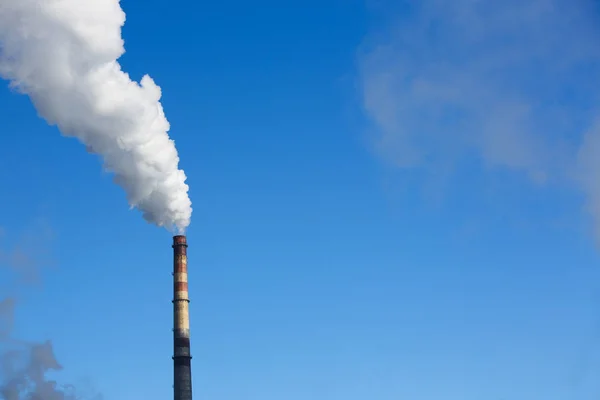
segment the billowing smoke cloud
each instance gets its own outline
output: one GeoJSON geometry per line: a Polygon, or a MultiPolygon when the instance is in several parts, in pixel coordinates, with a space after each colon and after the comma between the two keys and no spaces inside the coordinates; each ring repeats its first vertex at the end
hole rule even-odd
{"type": "Polygon", "coordinates": [[[364,107],[377,132],[376,146],[378,153],[397,168],[444,169],[462,157],[479,157],[485,167],[506,168],[527,174],[535,183],[556,183],[578,187],[585,192],[600,236],[600,126],[597,119],[600,114],[600,32],[598,3],[592,0],[409,0],[402,2],[377,2],[390,6],[385,11],[389,16],[394,5],[402,4],[393,21],[370,37],[361,50],[359,61],[364,107]]]}
{"type": "MultiPolygon", "coordinates": [[[[60,384],[56,381],[48,378],[48,373],[62,370],[62,366],[57,361],[51,341],[47,341],[40,343],[28,342],[14,336],[16,318],[16,292],[9,295],[0,292],[0,399],[9,400],[79,400],[85,397],[90,399],[101,400],[101,396],[96,394],[83,396],[73,385],[60,384]]],[[[10,281],[10,286],[13,291],[36,283],[39,274],[44,262],[40,255],[27,245],[29,239],[25,236],[17,245],[8,250],[0,239],[0,272],[3,278],[3,282],[10,281]]],[[[48,231],[35,228],[39,235],[35,239],[36,243],[41,244],[49,240],[48,231]]]]}
{"type": "Polygon", "coordinates": [[[114,179],[125,191],[130,205],[141,210],[145,219],[152,223],[182,232],[189,225],[192,211],[184,172],[178,168],[179,158],[174,143],[168,136],[169,125],[160,102],[161,90],[148,75],[144,76],[139,84],[132,81],[116,60],[124,53],[121,29],[126,17],[117,0],[0,0],[0,77],[10,81],[12,86],[30,97],[40,115],[50,124],[55,124],[64,135],[77,138],[92,152],[101,156],[106,169],[114,173],[114,179]]]}

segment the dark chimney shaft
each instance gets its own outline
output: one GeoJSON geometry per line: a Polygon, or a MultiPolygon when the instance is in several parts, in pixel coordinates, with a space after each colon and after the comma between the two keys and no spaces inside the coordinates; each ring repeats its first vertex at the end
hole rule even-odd
{"type": "Polygon", "coordinates": [[[173,236],[174,262],[174,269],[173,273],[174,283],[174,295],[173,299],[174,311],[174,354],[173,358],[174,362],[174,400],[192,400],[191,360],[190,343],[189,308],[188,282],[187,273],[187,241],[184,235],[173,236]]]}

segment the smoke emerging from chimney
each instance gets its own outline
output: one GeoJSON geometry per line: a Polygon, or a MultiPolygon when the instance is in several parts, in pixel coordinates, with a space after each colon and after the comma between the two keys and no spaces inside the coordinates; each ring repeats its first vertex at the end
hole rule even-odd
{"type": "Polygon", "coordinates": [[[139,209],[146,220],[182,234],[190,223],[192,210],[185,173],[179,169],[179,157],[173,141],[168,137],[169,125],[160,102],[161,90],[148,75],[144,76],[139,83],[132,81],[116,60],[125,52],[120,30],[126,19],[118,0],[0,0],[0,77],[10,81],[13,88],[30,97],[40,116],[52,125],[56,125],[64,136],[75,137],[91,152],[101,156],[106,170],[114,173],[114,181],[125,190],[129,204],[139,209]]]}

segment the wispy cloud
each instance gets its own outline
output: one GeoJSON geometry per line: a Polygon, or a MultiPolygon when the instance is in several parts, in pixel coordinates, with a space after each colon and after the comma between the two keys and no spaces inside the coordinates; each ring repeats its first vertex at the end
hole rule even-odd
{"type": "MultiPolygon", "coordinates": [[[[38,342],[31,342],[15,337],[16,301],[15,296],[8,296],[0,289],[0,399],[11,400],[30,399],[67,400],[86,399],[101,400],[101,396],[95,393],[81,397],[82,391],[71,385],[62,385],[49,378],[48,374],[62,369],[55,356],[52,341],[38,342]]],[[[41,273],[51,259],[49,244],[54,237],[53,230],[41,219],[32,229],[19,236],[16,243],[9,243],[7,235],[0,237],[0,272],[6,273],[12,291],[26,289],[39,282],[41,273]]]]}
{"type": "Polygon", "coordinates": [[[393,165],[402,168],[443,168],[461,157],[478,157],[485,168],[507,168],[527,174],[536,183],[557,181],[575,183],[588,194],[590,209],[600,227],[600,180],[595,178],[596,171],[600,171],[600,124],[595,127],[600,110],[600,13],[594,0],[409,0],[391,24],[374,32],[360,51],[359,61],[364,107],[377,132],[375,143],[378,154],[393,165]]]}
{"type": "MultiPolygon", "coordinates": [[[[54,238],[54,233],[47,222],[43,219],[39,219],[28,229],[17,238],[17,242],[6,245],[9,241],[2,227],[0,227],[0,269],[7,269],[12,273],[19,284],[35,284],[40,283],[40,275],[41,271],[53,265],[50,246],[54,238]]],[[[15,282],[11,282],[13,287],[15,282]]]]}

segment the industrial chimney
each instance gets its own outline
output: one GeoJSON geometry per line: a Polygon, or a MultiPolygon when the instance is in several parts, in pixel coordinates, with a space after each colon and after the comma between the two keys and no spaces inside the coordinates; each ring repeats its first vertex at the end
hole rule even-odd
{"type": "Polygon", "coordinates": [[[190,343],[189,308],[188,283],[187,272],[187,241],[184,235],[173,236],[174,262],[174,296],[173,300],[174,310],[174,354],[173,358],[174,362],[174,400],[192,400],[191,362],[190,343]]]}

